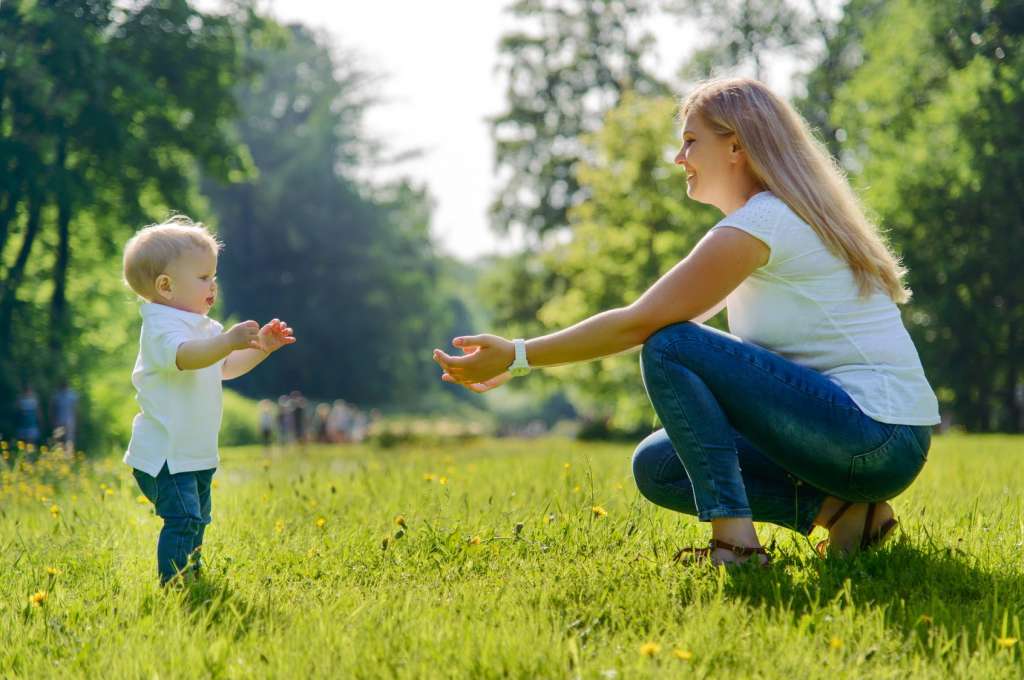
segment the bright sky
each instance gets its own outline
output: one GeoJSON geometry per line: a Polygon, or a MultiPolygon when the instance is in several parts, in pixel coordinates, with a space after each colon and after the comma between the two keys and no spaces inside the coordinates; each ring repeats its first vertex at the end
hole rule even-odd
{"type": "MultiPolygon", "coordinates": [[[[498,186],[494,182],[493,149],[487,118],[504,110],[502,77],[495,72],[498,38],[516,23],[501,11],[508,0],[448,0],[444,2],[419,2],[390,0],[325,2],[318,0],[273,0],[272,13],[279,21],[297,21],[327,32],[340,50],[354,50],[363,57],[363,67],[385,76],[381,86],[384,103],[367,113],[366,132],[387,142],[391,151],[420,148],[424,155],[392,170],[425,183],[436,202],[432,227],[437,242],[444,251],[465,260],[491,252],[509,252],[518,246],[490,232],[487,211],[498,186]]],[[[691,27],[682,27],[673,19],[661,18],[650,25],[658,40],[657,73],[670,81],[698,33],[691,27]]]]}

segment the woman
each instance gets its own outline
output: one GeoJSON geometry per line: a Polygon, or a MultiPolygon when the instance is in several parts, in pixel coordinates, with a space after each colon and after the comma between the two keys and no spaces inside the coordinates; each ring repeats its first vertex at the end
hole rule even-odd
{"type": "Polygon", "coordinates": [[[889,500],[911,484],[926,461],[931,429],[939,420],[937,403],[896,306],[910,297],[901,280],[906,273],[867,218],[840,170],[793,108],[755,80],[729,79],[704,82],[682,103],[683,134],[675,163],[686,170],[687,196],[720,209],[726,216],[705,235],[692,252],[629,306],[600,313],[564,330],[524,342],[487,335],[454,338],[464,356],[433,352],[444,371],[442,378],[481,393],[506,382],[513,372],[611,355],[642,344],[641,365],[645,388],[664,428],[647,437],[634,452],[633,472],[640,491],[653,502],[711,523],[710,547],[680,551],[721,564],[770,559],[757,537],[751,520],[770,522],[809,534],[816,525],[830,529],[818,551],[847,554],[882,543],[896,524],[889,500]],[[731,335],[702,325],[726,305],[731,335]]]}

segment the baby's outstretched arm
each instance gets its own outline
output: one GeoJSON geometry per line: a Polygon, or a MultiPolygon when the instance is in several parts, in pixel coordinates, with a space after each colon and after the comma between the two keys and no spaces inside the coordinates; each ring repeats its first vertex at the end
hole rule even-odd
{"type": "Polygon", "coordinates": [[[212,365],[230,354],[234,351],[249,347],[256,348],[260,347],[258,336],[260,329],[258,323],[254,321],[245,321],[234,326],[227,331],[217,336],[201,340],[190,340],[179,345],[176,355],[176,364],[179,370],[198,370],[212,365]]]}
{"type": "Polygon", "coordinates": [[[259,329],[255,347],[237,349],[228,355],[222,370],[222,377],[225,381],[243,375],[251,370],[273,352],[286,345],[296,342],[292,329],[283,321],[275,319],[259,329]]]}

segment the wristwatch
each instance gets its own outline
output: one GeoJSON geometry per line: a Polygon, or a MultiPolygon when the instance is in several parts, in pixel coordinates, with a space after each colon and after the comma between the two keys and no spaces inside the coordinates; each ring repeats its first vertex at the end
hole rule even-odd
{"type": "Polygon", "coordinates": [[[531,369],[526,356],[525,339],[513,339],[515,354],[515,358],[513,362],[508,368],[511,375],[515,377],[525,376],[529,373],[531,369]]]}

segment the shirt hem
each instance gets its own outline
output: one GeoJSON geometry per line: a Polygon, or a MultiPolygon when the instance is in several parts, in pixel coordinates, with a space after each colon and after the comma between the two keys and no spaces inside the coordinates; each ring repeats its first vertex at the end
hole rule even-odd
{"type": "Polygon", "coordinates": [[[193,472],[212,469],[216,469],[219,465],[219,455],[211,458],[182,461],[176,461],[169,458],[163,458],[157,463],[152,463],[148,460],[140,460],[127,453],[122,461],[126,464],[151,476],[156,477],[166,462],[170,474],[177,474],[185,472],[193,472]]]}

